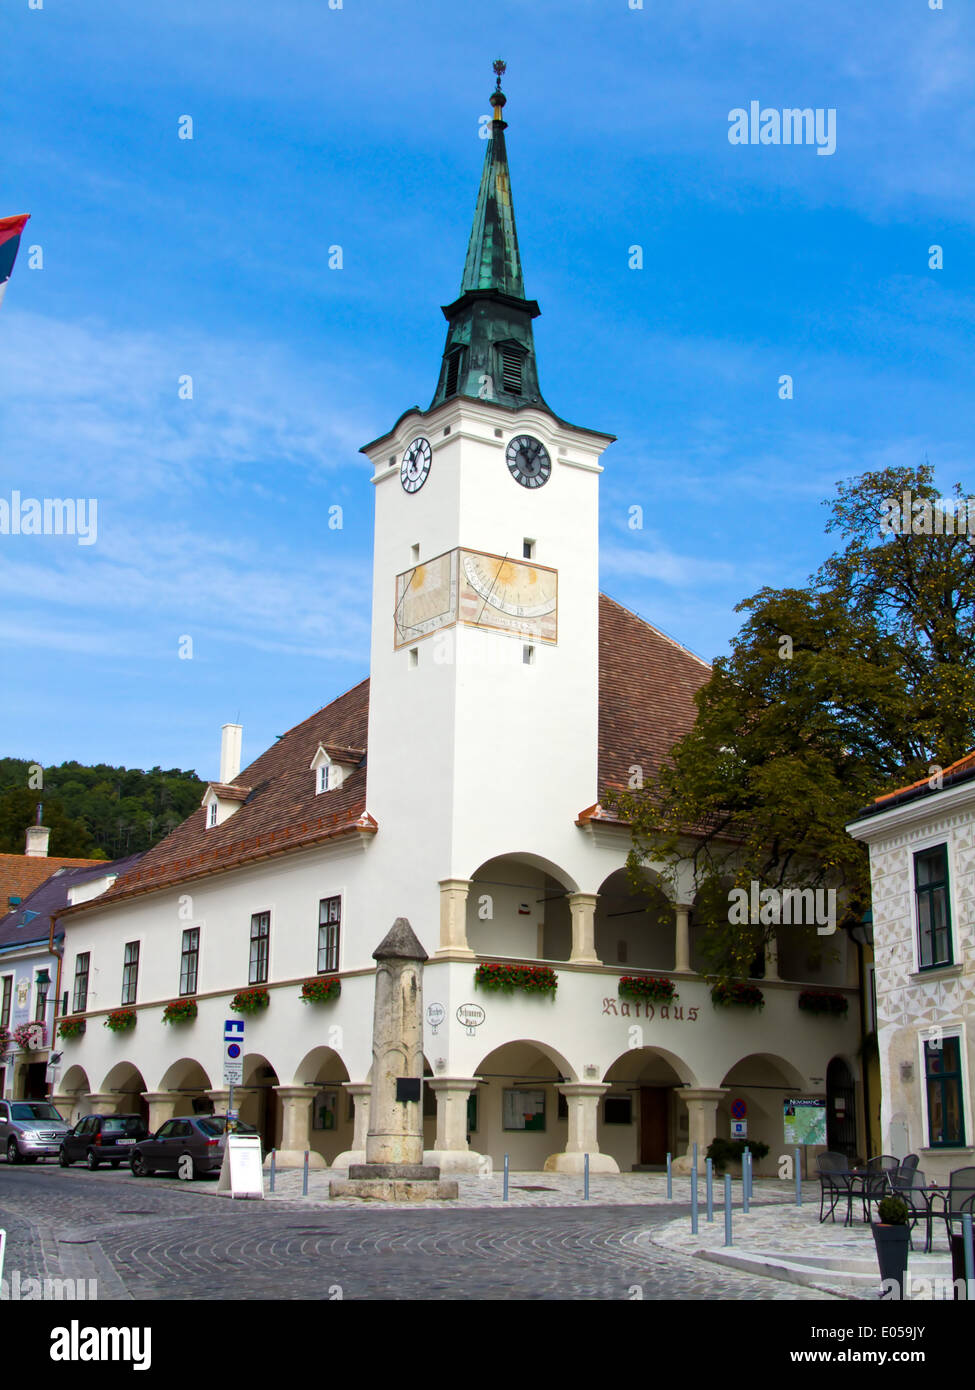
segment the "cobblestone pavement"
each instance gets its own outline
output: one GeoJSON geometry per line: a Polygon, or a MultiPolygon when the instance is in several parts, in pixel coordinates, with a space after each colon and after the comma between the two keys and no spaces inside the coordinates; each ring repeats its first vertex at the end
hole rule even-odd
{"type": "MultiPolygon", "coordinates": [[[[609,1299],[767,1300],[828,1299],[828,1295],[767,1278],[717,1268],[697,1258],[652,1244],[652,1231],[682,1212],[679,1203],[652,1203],[628,1174],[616,1193],[631,1192],[630,1201],[604,1202],[595,1192],[590,1203],[560,1192],[550,1175],[512,1175],[512,1204],[506,1209],[483,1205],[484,1191],[446,1209],[329,1205],[277,1193],[274,1202],[233,1202],[215,1197],[215,1183],[183,1183],[165,1178],[138,1180],[125,1173],[69,1172],[42,1165],[32,1169],[0,1169],[0,1220],[10,1235],[6,1270],[39,1277],[97,1278],[99,1298],[188,1300],[285,1298],[302,1299],[506,1300],[609,1299]],[[557,1188],[554,1194],[522,1191],[535,1185],[557,1188]]],[[[645,1184],[663,1181],[632,1174],[645,1184]]]]}

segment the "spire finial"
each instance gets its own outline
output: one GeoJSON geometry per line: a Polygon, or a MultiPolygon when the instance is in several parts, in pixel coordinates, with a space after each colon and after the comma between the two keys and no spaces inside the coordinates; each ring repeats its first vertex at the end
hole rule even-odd
{"type": "Polygon", "coordinates": [[[493,70],[496,75],[496,87],[490,98],[491,103],[494,108],[494,121],[502,121],[502,110],[507,101],[501,89],[501,77],[506,71],[506,64],[504,60],[498,59],[493,62],[493,70]]]}

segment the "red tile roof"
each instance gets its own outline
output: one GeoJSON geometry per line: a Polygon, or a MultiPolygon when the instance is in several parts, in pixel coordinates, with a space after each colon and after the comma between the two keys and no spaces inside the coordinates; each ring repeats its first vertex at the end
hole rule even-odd
{"type": "MultiPolygon", "coordinates": [[[[931,785],[931,776],[924,776],[916,781],[898,789],[882,794],[874,799],[874,804],[881,803],[892,798],[900,796],[906,792],[931,785]]],[[[953,774],[975,768],[975,750],[972,750],[950,765],[942,770],[941,776],[946,777],[953,774]]]]}
{"type": "Polygon", "coordinates": [[[0,915],[7,913],[9,897],[26,898],[60,868],[93,867],[111,861],[48,856],[42,857],[11,854],[0,854],[0,915]]]}
{"type": "MultiPolygon", "coordinates": [[[[318,795],[308,768],[319,746],[359,754],[366,747],[369,687],[367,679],[288,732],[235,779],[231,787],[251,790],[238,810],[220,825],[207,829],[202,807],[142,858],[137,868],[97,900],[101,904],[244,864],[274,854],[308,846],[339,835],[375,832],[377,823],[366,813],[366,769],[361,765],[347,775],[340,789],[318,795]]],[[[651,784],[675,741],[690,729],[697,715],[693,694],[708,678],[711,670],[705,662],[605,595],[599,595],[599,794],[627,784],[631,765],[641,765],[645,784],[651,784]]]]}

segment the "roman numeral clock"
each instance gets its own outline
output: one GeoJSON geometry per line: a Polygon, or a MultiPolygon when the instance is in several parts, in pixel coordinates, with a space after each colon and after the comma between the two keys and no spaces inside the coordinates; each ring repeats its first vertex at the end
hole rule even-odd
{"type": "MultiPolygon", "coordinates": [[[[557,640],[558,602],[558,571],[527,560],[457,547],[396,575],[394,622],[395,647],[406,646],[456,623],[497,631],[522,639],[555,644],[557,640]]],[[[534,490],[544,485],[551,475],[551,459],[542,441],[523,434],[511,440],[506,449],[506,462],[511,476],[520,486],[534,490]]],[[[399,474],[404,491],[414,495],[426,481],[431,469],[430,445],[420,437],[407,446],[399,474]]]]}

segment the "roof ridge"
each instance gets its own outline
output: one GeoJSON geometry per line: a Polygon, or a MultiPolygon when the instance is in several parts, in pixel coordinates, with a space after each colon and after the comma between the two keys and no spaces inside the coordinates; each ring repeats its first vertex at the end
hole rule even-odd
{"type": "MultiPolygon", "coordinates": [[[[275,742],[281,742],[336,704],[350,695],[362,686],[370,684],[370,676],[366,675],[363,679],[308,715],[305,719],[301,720],[281,735],[276,738],[275,742]]],[[[244,768],[237,775],[231,783],[220,785],[234,785],[240,777],[249,771],[252,766],[272,748],[274,744],[265,748],[244,768]]]]}

